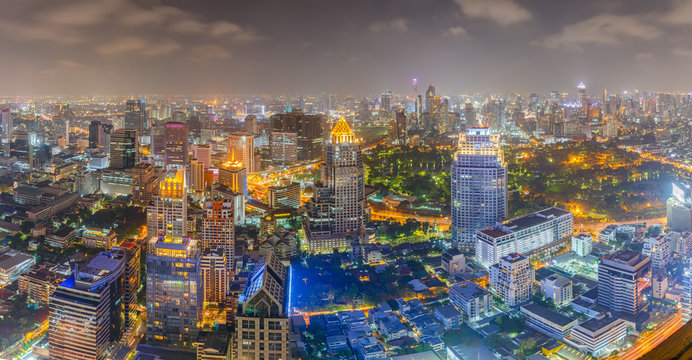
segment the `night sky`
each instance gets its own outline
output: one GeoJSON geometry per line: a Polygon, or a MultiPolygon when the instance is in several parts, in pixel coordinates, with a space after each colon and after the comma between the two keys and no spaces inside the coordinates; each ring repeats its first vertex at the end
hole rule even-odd
{"type": "Polygon", "coordinates": [[[615,1],[593,0],[347,0],[197,0],[193,1],[79,0],[5,0],[0,11],[0,64],[2,68],[2,95],[133,94],[323,94],[379,94],[387,87],[398,93],[410,93],[410,80],[417,76],[421,93],[431,81],[440,93],[451,95],[479,91],[485,92],[573,90],[579,81],[585,82],[591,92],[634,90],[692,91],[692,0],[631,0],[615,1]]]}

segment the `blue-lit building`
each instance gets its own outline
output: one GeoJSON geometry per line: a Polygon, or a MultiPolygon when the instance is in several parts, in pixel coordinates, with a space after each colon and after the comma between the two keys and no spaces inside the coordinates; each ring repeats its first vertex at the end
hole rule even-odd
{"type": "Polygon", "coordinates": [[[127,256],[124,249],[112,249],[100,253],[84,266],[75,269],[74,274],[64,281],[49,298],[49,348],[51,360],[104,359],[109,346],[120,339],[127,323],[125,319],[125,303],[123,299],[123,277],[127,256]]]}
{"type": "Polygon", "coordinates": [[[238,299],[238,307],[236,315],[236,343],[237,359],[246,360],[284,360],[290,358],[289,344],[288,277],[287,269],[282,263],[280,259],[270,251],[257,265],[254,271],[247,281],[243,290],[238,299]]]}
{"type": "Polygon", "coordinates": [[[146,280],[147,324],[147,343],[158,345],[183,348],[192,347],[198,333],[198,326],[201,320],[203,308],[203,284],[200,278],[201,267],[199,251],[197,241],[187,237],[166,237],[160,236],[151,240],[149,244],[149,252],[146,259],[147,267],[146,280]]]}

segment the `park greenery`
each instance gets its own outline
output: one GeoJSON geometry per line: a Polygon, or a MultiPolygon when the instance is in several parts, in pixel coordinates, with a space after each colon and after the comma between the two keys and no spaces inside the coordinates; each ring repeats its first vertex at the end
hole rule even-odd
{"type": "MultiPolygon", "coordinates": [[[[508,217],[516,217],[551,206],[558,206],[569,210],[584,221],[631,220],[656,218],[664,215],[665,207],[664,203],[670,192],[670,183],[682,174],[680,170],[671,165],[645,159],[637,154],[618,148],[616,144],[585,141],[559,144],[547,144],[518,147],[505,147],[504,154],[508,172],[508,217]]],[[[450,195],[450,169],[454,151],[443,149],[426,150],[406,147],[379,147],[365,154],[364,160],[367,185],[389,192],[414,196],[421,199],[449,203],[450,195]]]]}

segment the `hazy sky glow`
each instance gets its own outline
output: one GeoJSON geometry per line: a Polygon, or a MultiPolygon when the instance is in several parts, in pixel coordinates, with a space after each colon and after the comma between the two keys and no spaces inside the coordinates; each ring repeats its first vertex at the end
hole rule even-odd
{"type": "Polygon", "coordinates": [[[591,91],[636,89],[649,90],[692,91],[692,0],[557,1],[553,0],[290,0],[217,1],[63,0],[5,1],[0,17],[0,64],[3,70],[2,95],[87,94],[208,94],[379,93],[385,88],[407,93],[412,76],[419,77],[419,90],[432,81],[441,93],[452,94],[474,91],[529,91],[572,90],[580,80],[585,82],[591,91]]]}

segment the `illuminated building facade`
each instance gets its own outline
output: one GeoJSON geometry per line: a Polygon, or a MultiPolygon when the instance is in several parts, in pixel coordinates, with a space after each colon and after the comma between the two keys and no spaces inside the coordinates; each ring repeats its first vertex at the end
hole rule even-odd
{"type": "Polygon", "coordinates": [[[271,132],[295,133],[297,136],[297,144],[296,149],[298,161],[305,161],[317,159],[322,156],[324,141],[323,130],[324,116],[320,114],[305,114],[301,109],[292,109],[289,113],[276,114],[271,117],[271,132]]]}
{"type": "Polygon", "coordinates": [[[154,172],[154,165],[147,163],[139,163],[133,167],[131,172],[132,176],[132,199],[134,203],[143,206],[148,205],[153,199],[156,188],[157,179],[154,172]]]}
{"type": "Polygon", "coordinates": [[[289,324],[288,293],[288,276],[286,268],[273,253],[269,252],[257,265],[254,271],[247,281],[243,290],[238,299],[238,308],[235,321],[237,359],[244,360],[285,360],[290,358],[289,341],[289,324]]]}
{"type": "Polygon", "coordinates": [[[200,265],[201,271],[201,280],[203,284],[204,294],[204,302],[224,304],[226,300],[226,295],[228,291],[229,277],[228,264],[231,260],[227,261],[224,253],[225,249],[220,247],[206,248],[201,257],[200,265]]]}
{"type": "Polygon", "coordinates": [[[137,299],[141,281],[141,243],[137,241],[123,241],[117,248],[125,251],[126,255],[126,263],[123,276],[123,301],[125,305],[125,309],[128,314],[128,319],[129,327],[133,325],[137,319],[138,310],[137,299]]]}
{"type": "Polygon", "coordinates": [[[202,220],[202,246],[204,249],[221,248],[228,262],[228,273],[234,271],[233,265],[235,240],[234,215],[234,210],[233,203],[229,201],[210,201],[205,204],[204,213],[202,220]]]}
{"type": "Polygon", "coordinates": [[[148,343],[164,346],[187,348],[191,347],[196,338],[203,308],[203,288],[200,279],[200,254],[196,241],[187,237],[162,237],[152,238],[149,244],[149,252],[146,258],[146,299],[147,313],[146,334],[148,343]]]}
{"type": "Polygon", "coordinates": [[[205,183],[204,176],[205,172],[204,163],[195,159],[190,162],[189,172],[190,170],[190,190],[196,192],[200,192],[204,191],[205,187],[205,183]]]}
{"type": "Polygon", "coordinates": [[[632,250],[622,249],[612,254],[604,256],[598,267],[598,303],[608,308],[613,313],[637,314],[646,308],[645,297],[643,291],[648,285],[648,280],[651,276],[651,262],[650,258],[632,250]]]}
{"type": "Polygon", "coordinates": [[[666,201],[667,209],[667,225],[671,230],[680,232],[687,231],[692,231],[692,188],[689,184],[677,183],[672,183],[672,196],[666,201]]]}
{"type": "Polygon", "coordinates": [[[269,204],[273,209],[284,207],[299,208],[300,206],[301,188],[300,183],[292,182],[285,178],[278,186],[271,186],[268,188],[269,192],[269,204]]]}
{"type": "Polygon", "coordinates": [[[170,174],[159,183],[159,188],[158,193],[147,208],[147,237],[162,235],[177,237],[182,237],[187,235],[187,205],[186,186],[184,169],[180,169],[174,175],[170,174]]]}
{"type": "Polygon", "coordinates": [[[311,252],[330,252],[334,248],[342,248],[350,246],[350,238],[358,237],[365,220],[364,171],[360,144],[343,116],[333,128],[328,145],[325,149],[325,164],[323,168],[322,183],[315,184],[315,191],[312,199],[308,207],[309,216],[306,225],[306,233],[311,252]]]}
{"type": "Polygon", "coordinates": [[[146,126],[146,106],[143,100],[127,100],[126,104],[125,115],[125,129],[130,129],[135,130],[141,133],[145,130],[146,126]]]}
{"type": "Polygon", "coordinates": [[[74,274],[62,283],[50,297],[49,304],[49,351],[51,360],[104,359],[109,346],[120,339],[125,329],[123,295],[123,277],[126,261],[126,253],[120,249],[106,250],[90,260],[88,264],[77,269],[74,274]]]}
{"type": "Polygon", "coordinates": [[[188,127],[186,123],[167,122],[164,127],[164,163],[166,171],[178,170],[186,167],[188,160],[188,127]]]}
{"type": "Polygon", "coordinates": [[[82,242],[84,246],[92,248],[97,248],[110,249],[116,245],[117,245],[117,236],[114,230],[110,229],[94,228],[89,227],[82,234],[82,242]]]}
{"type": "Polygon", "coordinates": [[[535,277],[535,270],[529,259],[518,254],[510,254],[500,258],[499,262],[490,267],[489,282],[491,286],[507,305],[511,307],[519,305],[529,300],[533,293],[533,284],[535,277]]]}
{"type": "Polygon", "coordinates": [[[471,128],[465,133],[460,133],[458,147],[451,169],[451,226],[453,246],[463,251],[470,252],[474,251],[476,230],[491,226],[505,219],[507,212],[507,176],[503,153],[500,146],[500,136],[491,132],[488,128],[471,128]]]}
{"type": "Polygon", "coordinates": [[[286,167],[295,164],[297,160],[297,133],[281,132],[272,132],[270,136],[270,150],[272,161],[272,165],[276,167],[286,167]]]}
{"type": "Polygon", "coordinates": [[[238,133],[229,134],[227,140],[227,148],[228,160],[232,162],[238,161],[251,173],[255,171],[254,166],[254,137],[246,133],[238,133]]]}
{"type": "Polygon", "coordinates": [[[230,190],[235,191],[247,196],[247,169],[242,162],[236,160],[235,153],[233,150],[229,161],[219,168],[218,179],[218,183],[229,188],[230,190]]]}

